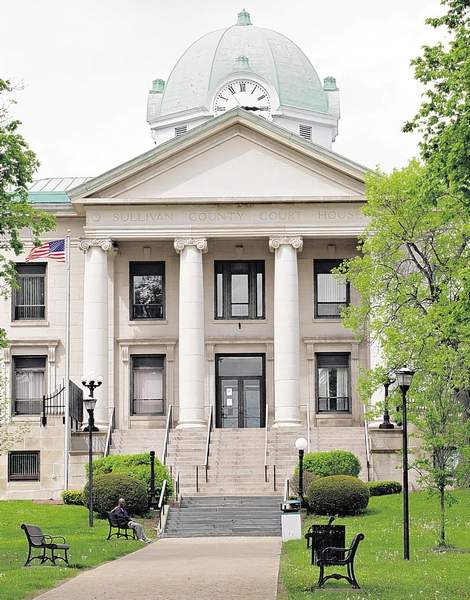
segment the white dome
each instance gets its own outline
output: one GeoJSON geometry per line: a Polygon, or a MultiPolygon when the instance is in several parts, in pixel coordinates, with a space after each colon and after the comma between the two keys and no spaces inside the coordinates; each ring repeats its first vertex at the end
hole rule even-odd
{"type": "Polygon", "coordinates": [[[252,26],[249,13],[243,10],[238,16],[238,21],[235,25],[208,33],[197,40],[185,51],[174,67],[164,88],[159,113],[160,117],[200,107],[211,109],[208,105],[212,94],[216,92],[220,83],[238,70],[236,61],[241,56],[248,58],[249,67],[253,73],[268,82],[277,92],[281,106],[286,106],[325,113],[329,113],[328,98],[317,74],[310,61],[297,45],[284,35],[268,29],[252,26]]]}

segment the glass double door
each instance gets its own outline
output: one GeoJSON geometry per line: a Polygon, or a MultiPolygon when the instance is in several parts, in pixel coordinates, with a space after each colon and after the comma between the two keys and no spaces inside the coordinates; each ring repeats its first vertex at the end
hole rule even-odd
{"type": "Polygon", "coordinates": [[[265,413],[265,392],[264,355],[217,355],[217,427],[226,428],[257,428],[264,427],[265,413]]]}

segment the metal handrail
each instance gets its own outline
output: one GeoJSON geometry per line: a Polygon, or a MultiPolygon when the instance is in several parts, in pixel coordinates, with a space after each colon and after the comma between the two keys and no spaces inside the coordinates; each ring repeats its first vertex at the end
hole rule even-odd
{"type": "Polygon", "coordinates": [[[208,422],[205,452],[204,466],[205,468],[205,479],[207,484],[208,478],[208,473],[209,455],[211,436],[213,425],[213,407],[211,404],[210,409],[208,422]]]}
{"type": "Polygon", "coordinates": [[[269,482],[268,481],[268,428],[269,408],[268,403],[266,403],[265,416],[265,439],[264,462],[264,467],[265,483],[269,482]]]}
{"type": "Polygon", "coordinates": [[[165,431],[164,440],[161,457],[161,464],[165,465],[167,456],[169,436],[169,432],[172,426],[172,405],[170,404],[168,408],[168,412],[165,431]]]}
{"type": "Polygon", "coordinates": [[[179,471],[178,471],[174,480],[174,493],[176,501],[179,501],[180,495],[180,475],[179,471]]]}
{"type": "Polygon", "coordinates": [[[285,503],[289,498],[290,494],[290,481],[288,478],[285,480],[284,487],[284,495],[283,497],[285,503]]]}
{"type": "Polygon", "coordinates": [[[107,431],[104,449],[104,457],[108,456],[110,451],[110,447],[112,442],[112,432],[114,428],[115,424],[115,408],[113,407],[110,411],[110,416],[107,431]]]}
{"type": "Polygon", "coordinates": [[[165,503],[166,495],[167,481],[166,478],[163,482],[161,490],[157,507],[158,519],[158,529],[160,533],[162,530],[161,524],[162,520],[162,515],[166,514],[165,513],[165,503]]]}

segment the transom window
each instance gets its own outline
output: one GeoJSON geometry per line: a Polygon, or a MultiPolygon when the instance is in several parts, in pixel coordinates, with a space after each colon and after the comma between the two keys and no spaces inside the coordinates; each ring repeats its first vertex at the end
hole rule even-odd
{"type": "Polygon", "coordinates": [[[317,375],[317,412],[350,412],[350,368],[349,363],[350,355],[346,353],[335,354],[327,353],[316,353],[317,375]]]}
{"type": "Polygon", "coordinates": [[[164,355],[134,355],[131,357],[132,367],[131,398],[131,414],[136,415],[162,415],[165,413],[164,390],[164,355]]]}
{"type": "Polygon", "coordinates": [[[13,413],[19,415],[31,415],[40,414],[42,405],[42,398],[45,393],[45,380],[46,356],[13,356],[13,413]]]}
{"type": "Polygon", "coordinates": [[[27,263],[16,265],[18,288],[13,289],[12,300],[12,316],[13,320],[41,320],[45,319],[45,285],[46,263],[27,263]]]}
{"type": "Polygon", "coordinates": [[[264,319],[264,261],[215,261],[215,319],[264,319]]]}
{"type": "Polygon", "coordinates": [[[164,308],[165,286],[165,262],[129,262],[130,278],[130,316],[131,320],[146,319],[164,319],[165,307],[164,308]]]}
{"type": "Polygon", "coordinates": [[[15,451],[8,454],[8,481],[39,481],[40,477],[39,465],[40,451],[15,451]]]}
{"type": "Polygon", "coordinates": [[[347,306],[350,301],[350,292],[349,283],[332,274],[332,270],[341,264],[342,259],[336,260],[314,260],[314,274],[315,318],[340,318],[341,308],[347,306]]]}

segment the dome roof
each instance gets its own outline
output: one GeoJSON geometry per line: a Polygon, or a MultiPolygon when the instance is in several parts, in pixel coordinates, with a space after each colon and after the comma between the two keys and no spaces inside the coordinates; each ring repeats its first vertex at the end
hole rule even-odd
{"type": "Polygon", "coordinates": [[[310,61],[298,46],[287,37],[272,30],[253,26],[249,14],[244,9],[238,16],[238,21],[235,25],[208,33],[197,40],[185,51],[172,70],[163,94],[160,115],[170,114],[199,107],[207,106],[208,95],[215,92],[219,84],[233,73],[240,71],[240,61],[236,62],[241,56],[248,58],[249,69],[255,74],[267,81],[276,89],[281,104],[299,108],[328,113],[328,99],[317,74],[310,61]]]}

